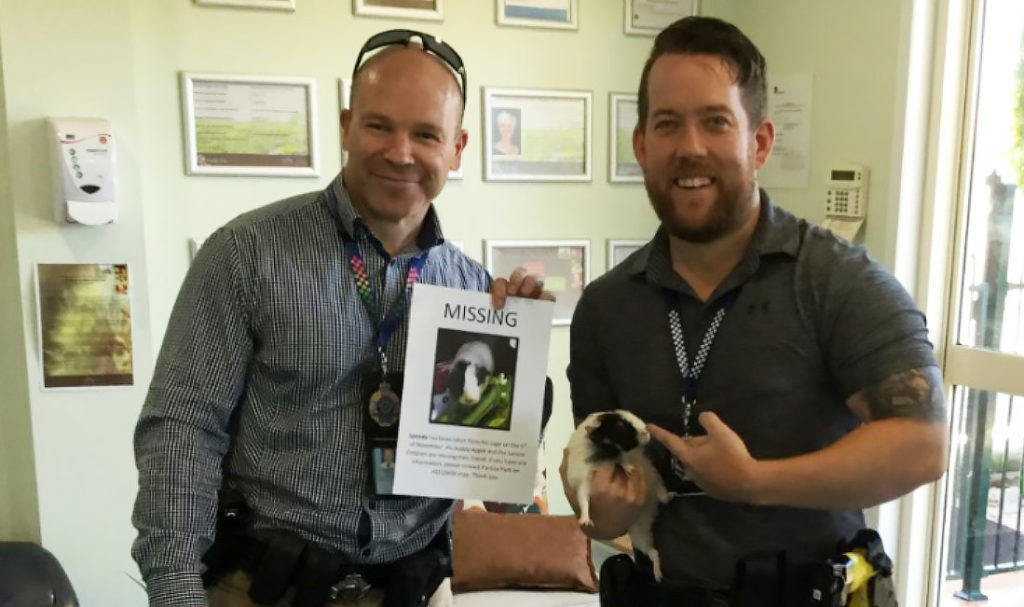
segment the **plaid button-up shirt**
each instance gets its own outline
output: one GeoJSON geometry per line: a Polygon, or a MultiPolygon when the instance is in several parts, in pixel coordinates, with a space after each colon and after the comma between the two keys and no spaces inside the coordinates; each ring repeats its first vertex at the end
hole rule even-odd
{"type": "MultiPolygon", "coordinates": [[[[200,559],[213,540],[218,489],[225,474],[253,510],[255,530],[287,530],[360,563],[389,562],[423,548],[443,526],[452,505],[448,500],[409,497],[376,499],[371,492],[362,428],[368,376],[377,370],[376,338],[378,321],[402,293],[410,260],[422,251],[429,251],[420,282],[477,291],[487,291],[491,282],[485,270],[443,239],[433,207],[429,211],[413,250],[391,258],[355,213],[339,177],[324,191],[297,196],[240,216],[210,236],[197,254],[178,295],[135,435],[140,484],[133,520],[140,533],[131,550],[146,580],[152,605],[205,605],[200,559]],[[380,308],[374,320],[358,296],[351,268],[343,255],[342,229],[357,239],[380,308]],[[371,531],[368,544],[356,538],[360,519],[371,531]]],[[[391,371],[404,370],[407,316],[388,344],[387,355],[391,371]]]]}

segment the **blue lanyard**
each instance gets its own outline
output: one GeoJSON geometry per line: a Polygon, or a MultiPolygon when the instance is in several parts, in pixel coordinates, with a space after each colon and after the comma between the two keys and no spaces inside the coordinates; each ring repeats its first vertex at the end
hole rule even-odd
{"type": "Polygon", "coordinates": [[[668,313],[670,330],[677,362],[684,384],[684,391],[682,399],[684,423],[683,428],[683,436],[688,435],[690,431],[690,420],[697,397],[701,374],[709,356],[712,345],[726,313],[737,298],[734,294],[723,296],[701,341],[700,346],[691,365],[686,350],[686,344],[683,326],[675,298],[666,293],[668,302],[668,313]]]}

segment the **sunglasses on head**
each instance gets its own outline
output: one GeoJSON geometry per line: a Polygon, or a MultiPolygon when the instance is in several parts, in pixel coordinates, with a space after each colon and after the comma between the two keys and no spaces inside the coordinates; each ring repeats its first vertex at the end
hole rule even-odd
{"type": "Polygon", "coordinates": [[[454,71],[459,75],[463,102],[466,102],[467,80],[466,71],[462,60],[458,53],[449,45],[438,38],[429,34],[412,30],[402,29],[396,29],[379,33],[369,38],[359,51],[353,72],[353,79],[356,76],[366,54],[383,47],[399,44],[408,45],[413,39],[417,39],[424,49],[438,57],[454,71]]]}

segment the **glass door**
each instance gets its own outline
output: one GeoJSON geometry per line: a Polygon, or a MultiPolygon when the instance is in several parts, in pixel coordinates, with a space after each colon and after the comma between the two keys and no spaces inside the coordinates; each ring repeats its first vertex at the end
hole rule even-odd
{"type": "Polygon", "coordinates": [[[1022,523],[1022,491],[1024,480],[1024,191],[1024,0],[978,0],[974,31],[973,88],[969,95],[958,224],[957,269],[944,374],[953,389],[949,405],[953,422],[943,520],[938,606],[945,607],[986,600],[989,607],[1024,606],[1024,537],[1022,523]]]}

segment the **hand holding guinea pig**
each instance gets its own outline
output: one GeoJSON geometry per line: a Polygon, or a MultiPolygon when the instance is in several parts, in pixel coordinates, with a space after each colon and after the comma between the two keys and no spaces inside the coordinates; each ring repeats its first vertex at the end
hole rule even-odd
{"type": "MultiPolygon", "coordinates": [[[[618,515],[625,515],[617,522],[625,524],[634,548],[647,554],[652,562],[655,578],[660,581],[662,576],[659,553],[655,547],[652,528],[660,504],[665,503],[671,498],[657,472],[644,452],[650,436],[643,421],[625,409],[591,414],[579,425],[570,438],[563,467],[563,481],[567,494],[578,510],[579,522],[585,529],[594,525],[591,515],[592,490],[600,484],[618,494],[618,515]],[[626,478],[615,478],[620,471],[626,478]]],[[[618,526],[613,521],[601,520],[602,527],[618,526]]],[[[610,495],[593,495],[597,499],[607,499],[610,495]]]]}

